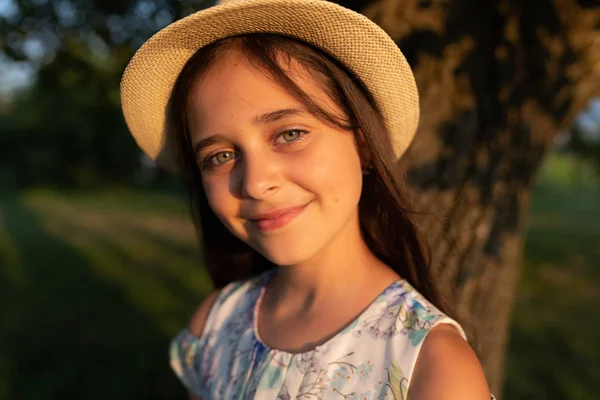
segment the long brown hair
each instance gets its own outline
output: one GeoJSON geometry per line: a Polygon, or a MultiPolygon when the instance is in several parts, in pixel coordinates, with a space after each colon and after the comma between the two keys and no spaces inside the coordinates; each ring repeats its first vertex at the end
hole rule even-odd
{"type": "Polygon", "coordinates": [[[450,310],[441,297],[430,270],[430,251],[420,231],[411,218],[405,190],[405,179],[394,174],[395,158],[391,149],[389,135],[375,101],[359,79],[333,57],[307,43],[288,37],[272,34],[258,33],[225,38],[199,49],[185,65],[174,86],[168,111],[169,137],[178,157],[179,169],[189,196],[191,212],[204,252],[205,261],[214,284],[218,288],[236,280],[245,279],[274,267],[273,263],[229,232],[210,208],[202,186],[201,176],[188,132],[187,111],[191,89],[201,76],[208,71],[218,58],[236,46],[250,63],[291,93],[318,117],[343,129],[363,132],[370,158],[371,170],[365,177],[358,207],[361,232],[368,247],[379,259],[392,268],[430,301],[447,314],[450,310]],[[282,54],[288,61],[294,59],[309,71],[325,91],[347,116],[342,120],[327,112],[314,101],[284,72],[278,61],[282,54]]]}

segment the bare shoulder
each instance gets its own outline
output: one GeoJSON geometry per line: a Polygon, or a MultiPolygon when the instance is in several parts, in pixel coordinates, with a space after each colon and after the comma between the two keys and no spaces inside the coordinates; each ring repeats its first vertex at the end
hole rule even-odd
{"type": "Polygon", "coordinates": [[[439,400],[472,399],[490,400],[490,393],[484,373],[480,363],[470,345],[466,342],[455,328],[448,324],[439,324],[430,331],[422,344],[412,377],[408,395],[408,400],[427,400],[434,399],[439,400]]]}
{"type": "Polygon", "coordinates": [[[200,336],[202,332],[210,311],[216,300],[221,290],[214,290],[206,296],[194,312],[190,320],[189,324],[188,329],[192,334],[196,336],[200,336]]]}
{"type": "MultiPolygon", "coordinates": [[[[193,314],[188,325],[188,329],[190,332],[192,334],[199,337],[201,335],[210,311],[212,307],[216,301],[219,294],[221,290],[214,290],[205,297],[196,309],[193,314]]],[[[197,396],[190,392],[189,397],[190,400],[202,400],[202,397],[197,396]]]]}

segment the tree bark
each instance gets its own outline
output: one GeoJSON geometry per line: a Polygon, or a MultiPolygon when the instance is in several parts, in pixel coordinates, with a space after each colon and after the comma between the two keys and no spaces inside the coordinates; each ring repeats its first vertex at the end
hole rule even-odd
{"type": "Polygon", "coordinates": [[[374,0],[376,1],[336,1],[362,13],[381,26],[397,43],[413,68],[421,98],[421,117],[419,129],[411,148],[399,163],[398,171],[408,175],[416,210],[427,212],[417,218],[428,237],[433,253],[433,268],[445,283],[446,294],[453,298],[459,315],[481,360],[493,393],[500,396],[503,379],[503,367],[511,314],[517,288],[522,255],[522,236],[527,224],[529,197],[536,171],[558,131],[565,128],[591,97],[600,95],[600,12],[596,1],[570,0],[374,0]]]}

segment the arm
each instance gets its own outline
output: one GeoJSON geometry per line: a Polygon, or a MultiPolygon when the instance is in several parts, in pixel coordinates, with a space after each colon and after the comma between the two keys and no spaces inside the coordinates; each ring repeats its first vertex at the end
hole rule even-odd
{"type": "Polygon", "coordinates": [[[490,400],[490,392],[481,366],[474,352],[468,343],[463,339],[455,328],[447,324],[440,324],[432,329],[426,337],[420,350],[412,377],[408,394],[408,400],[457,400],[461,399],[484,400],[490,400]]]}
{"type": "MultiPolygon", "coordinates": [[[[203,329],[209,313],[218,296],[219,292],[217,289],[208,295],[201,303],[195,311],[191,318],[188,326],[188,330],[194,335],[198,337],[202,334],[203,329]]],[[[190,400],[202,400],[202,398],[197,396],[190,392],[189,397],[190,400]]]]}

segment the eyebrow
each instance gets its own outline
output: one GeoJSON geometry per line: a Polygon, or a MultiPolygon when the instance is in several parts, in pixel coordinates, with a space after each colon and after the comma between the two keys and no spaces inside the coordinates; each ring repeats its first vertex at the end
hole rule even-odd
{"type": "MultiPolygon", "coordinates": [[[[262,124],[266,124],[274,122],[285,117],[296,115],[308,115],[307,111],[300,109],[289,108],[285,109],[282,109],[271,112],[265,113],[256,117],[253,121],[253,124],[257,125],[262,124]]],[[[194,147],[194,155],[204,148],[227,139],[223,134],[216,134],[209,137],[198,142],[194,147]]]]}
{"type": "Polygon", "coordinates": [[[289,108],[287,109],[283,109],[267,113],[261,115],[256,117],[254,121],[255,124],[265,124],[273,122],[288,116],[297,115],[303,115],[308,114],[304,110],[298,109],[289,108]]]}

